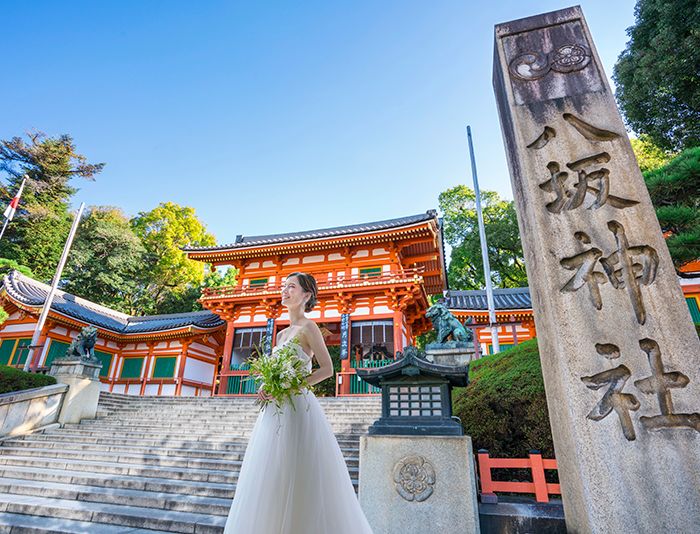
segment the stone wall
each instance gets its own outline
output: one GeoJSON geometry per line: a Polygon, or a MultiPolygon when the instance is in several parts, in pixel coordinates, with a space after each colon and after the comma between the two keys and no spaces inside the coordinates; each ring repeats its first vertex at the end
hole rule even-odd
{"type": "Polygon", "coordinates": [[[0,438],[25,434],[50,424],[56,423],[66,391],[68,390],[68,386],[64,384],[55,384],[53,385],[0,395],[0,438]]]}

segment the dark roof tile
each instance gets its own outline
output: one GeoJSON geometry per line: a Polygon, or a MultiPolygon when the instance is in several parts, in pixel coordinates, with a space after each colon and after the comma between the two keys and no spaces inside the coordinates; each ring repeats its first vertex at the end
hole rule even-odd
{"type": "Polygon", "coordinates": [[[405,226],[437,218],[437,212],[429,209],[426,213],[387,220],[350,225],[328,228],[278,234],[255,236],[246,236],[238,235],[234,243],[208,247],[186,247],[182,249],[191,252],[224,250],[282,243],[332,237],[383,230],[405,226]]]}
{"type": "MultiPolygon", "coordinates": [[[[206,310],[202,311],[174,314],[147,316],[130,316],[57,289],[51,308],[55,311],[76,319],[117,333],[128,334],[156,332],[191,326],[206,329],[216,328],[224,323],[222,319],[212,312],[206,310]]],[[[42,306],[51,288],[47,285],[32,279],[16,271],[12,271],[4,277],[3,287],[12,298],[26,305],[33,306],[42,306]]]]}
{"type": "MultiPolygon", "coordinates": [[[[486,290],[448,290],[445,299],[445,303],[448,309],[463,310],[488,310],[486,290]]],[[[494,289],[494,302],[496,310],[511,309],[532,309],[532,304],[528,286],[520,288],[494,289]]]]}

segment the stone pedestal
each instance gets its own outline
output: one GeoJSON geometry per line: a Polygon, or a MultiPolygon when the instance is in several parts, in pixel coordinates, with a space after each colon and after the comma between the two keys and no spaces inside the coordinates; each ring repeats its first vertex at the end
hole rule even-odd
{"type": "Polygon", "coordinates": [[[659,224],[604,71],[580,7],[575,7],[496,25],[494,84],[511,176],[537,331],[540,356],[568,531],[578,533],[622,533],[697,532],[700,521],[700,344],[659,224]]]}
{"type": "Polygon", "coordinates": [[[359,499],[363,510],[374,532],[385,534],[424,534],[454,532],[466,534],[480,532],[474,465],[471,438],[467,436],[418,436],[366,435],[360,437],[360,452],[359,499]]]}
{"type": "Polygon", "coordinates": [[[473,357],[475,351],[473,343],[470,343],[470,346],[462,348],[463,347],[453,348],[426,348],[425,352],[427,361],[441,365],[464,366],[469,364],[473,357]]]}
{"type": "Polygon", "coordinates": [[[79,359],[61,360],[53,360],[49,374],[55,376],[57,382],[70,386],[66,393],[58,420],[61,425],[68,423],[77,423],[86,418],[90,419],[95,418],[98,404],[100,389],[99,373],[102,366],[101,362],[90,362],[79,359]]]}

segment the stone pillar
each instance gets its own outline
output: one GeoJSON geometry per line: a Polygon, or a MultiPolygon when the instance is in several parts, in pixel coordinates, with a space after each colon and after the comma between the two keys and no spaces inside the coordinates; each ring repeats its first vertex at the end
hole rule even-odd
{"type": "Polygon", "coordinates": [[[69,388],[65,395],[58,421],[62,426],[67,423],[78,423],[84,418],[95,419],[100,391],[99,373],[102,366],[100,362],[86,361],[79,358],[74,359],[57,359],[52,362],[49,374],[55,376],[58,383],[67,384],[69,388]]]}
{"type": "Polygon", "coordinates": [[[700,346],[667,248],[612,93],[579,6],[495,26],[494,82],[529,280],[568,531],[580,533],[636,532],[696,532],[700,521],[700,346]]]}
{"type": "Polygon", "coordinates": [[[436,436],[362,435],[360,439],[360,453],[359,498],[361,506],[374,532],[385,534],[436,534],[449,533],[478,534],[480,530],[474,462],[470,436],[436,436]]]}

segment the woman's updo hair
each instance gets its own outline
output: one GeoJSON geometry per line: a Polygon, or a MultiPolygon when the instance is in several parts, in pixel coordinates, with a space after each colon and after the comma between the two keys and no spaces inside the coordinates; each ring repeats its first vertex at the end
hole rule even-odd
{"type": "Polygon", "coordinates": [[[302,289],[306,292],[310,292],[311,296],[307,302],[304,311],[309,312],[313,310],[317,303],[317,295],[318,291],[317,287],[317,283],[314,277],[307,273],[299,272],[295,272],[288,275],[287,280],[293,276],[296,276],[302,289]]]}

